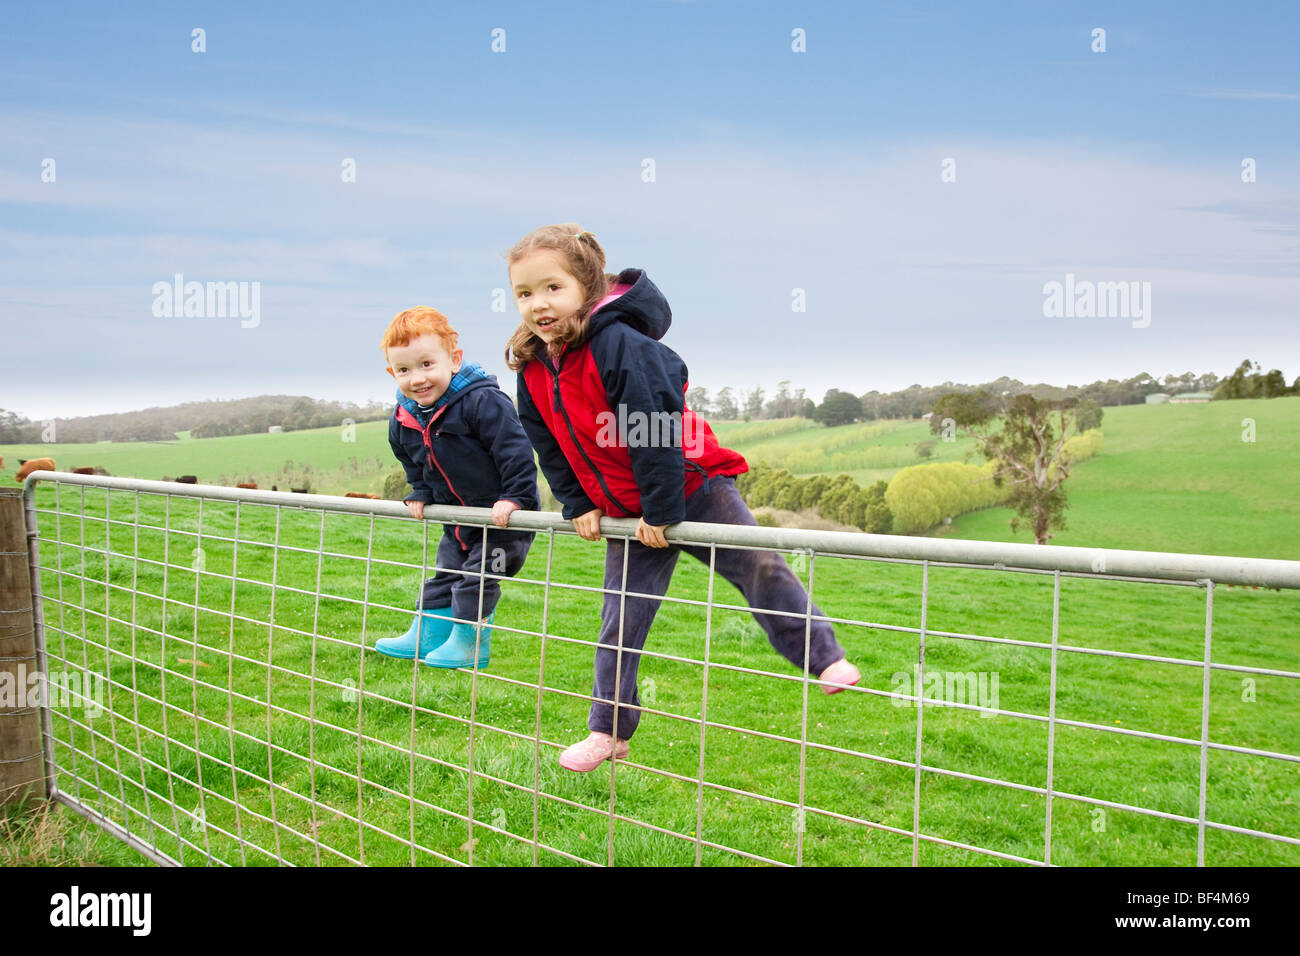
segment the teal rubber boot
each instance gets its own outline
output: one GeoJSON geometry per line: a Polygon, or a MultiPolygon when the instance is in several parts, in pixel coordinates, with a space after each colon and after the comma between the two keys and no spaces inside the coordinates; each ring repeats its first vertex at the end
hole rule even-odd
{"type": "Polygon", "coordinates": [[[490,661],[490,627],[495,611],[480,624],[481,629],[479,633],[477,663],[475,658],[476,638],[476,624],[465,622],[456,622],[445,642],[424,657],[424,663],[429,666],[439,668],[486,668],[490,661]]]}
{"type": "Polygon", "coordinates": [[[380,653],[391,657],[410,660],[417,656],[423,657],[446,641],[452,629],[452,610],[450,606],[444,608],[427,610],[416,616],[406,633],[398,637],[378,639],[374,648],[380,653]]]}

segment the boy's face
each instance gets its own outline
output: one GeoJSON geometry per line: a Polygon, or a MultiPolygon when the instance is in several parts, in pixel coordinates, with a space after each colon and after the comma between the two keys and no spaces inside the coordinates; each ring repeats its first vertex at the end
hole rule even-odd
{"type": "Polygon", "coordinates": [[[531,331],[545,342],[550,342],[558,337],[562,328],[571,322],[586,297],[586,292],[581,285],[566,269],[564,257],[552,250],[537,250],[517,260],[509,270],[509,274],[517,307],[524,322],[531,331]]]}
{"type": "Polygon", "coordinates": [[[441,338],[432,334],[425,334],[411,340],[407,345],[390,347],[386,353],[390,363],[386,370],[394,377],[403,395],[422,405],[430,405],[444,394],[453,376],[460,368],[463,354],[461,348],[449,353],[441,338]]]}

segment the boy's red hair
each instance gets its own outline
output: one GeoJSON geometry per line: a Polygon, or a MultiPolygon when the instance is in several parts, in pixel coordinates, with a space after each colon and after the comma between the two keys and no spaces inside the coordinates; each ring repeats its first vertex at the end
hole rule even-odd
{"type": "Polygon", "coordinates": [[[389,348],[409,345],[412,340],[423,335],[430,334],[438,336],[449,354],[455,351],[458,341],[458,334],[444,315],[431,307],[421,306],[405,310],[393,318],[381,337],[381,348],[386,356],[389,348]]]}

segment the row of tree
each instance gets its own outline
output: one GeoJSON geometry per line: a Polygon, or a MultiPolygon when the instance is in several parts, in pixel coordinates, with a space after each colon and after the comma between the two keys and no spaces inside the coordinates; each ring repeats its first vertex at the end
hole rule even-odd
{"type": "Polygon", "coordinates": [[[889,483],[884,499],[894,516],[894,532],[907,534],[923,532],[947,519],[1005,502],[1010,490],[993,482],[994,462],[988,462],[983,467],[959,461],[908,466],[898,472],[889,483]]]}
{"type": "Polygon", "coordinates": [[[794,477],[790,472],[761,464],[756,464],[737,478],[736,487],[751,507],[769,506],[777,509],[795,511],[815,509],[821,517],[873,533],[892,533],[894,520],[885,498],[887,486],[885,481],[878,481],[870,488],[862,488],[848,475],[817,475],[802,479],[794,477]]]}
{"type": "Polygon", "coordinates": [[[173,441],[178,433],[189,430],[194,437],[215,437],[266,432],[270,426],[278,426],[286,431],[340,425],[347,419],[357,422],[385,419],[391,412],[391,405],[358,405],[353,403],[324,401],[301,396],[272,395],[225,401],[192,402],[170,407],[153,407],[137,411],[34,422],[13,412],[0,409],[0,444],[32,444],[47,441],[62,443],[91,443],[99,441],[173,441]]]}
{"type": "Polygon", "coordinates": [[[1281,371],[1277,369],[1272,369],[1263,374],[1259,365],[1246,358],[1238,367],[1231,376],[1219,383],[1213,394],[1214,400],[1222,400],[1256,398],[1270,398],[1300,394],[1300,375],[1289,388],[1281,371]]]}
{"type": "Polygon", "coordinates": [[[721,421],[754,420],[769,420],[796,417],[812,418],[817,406],[816,402],[806,396],[805,389],[792,390],[790,381],[782,380],[775,396],[768,401],[765,391],[761,386],[746,392],[727,387],[712,395],[706,388],[692,388],[686,395],[688,407],[707,418],[715,418],[721,421]]]}
{"type": "Polygon", "coordinates": [[[942,397],[951,393],[973,394],[982,390],[992,395],[1029,395],[1041,401],[1058,402],[1074,399],[1085,400],[1099,407],[1143,403],[1150,393],[1212,392],[1215,398],[1266,398],[1300,393],[1300,375],[1289,388],[1281,371],[1274,369],[1264,374],[1247,359],[1227,380],[1212,372],[1199,375],[1189,371],[1179,375],[1167,374],[1162,381],[1144,372],[1124,380],[1110,379],[1080,386],[1029,385],[1008,376],[980,385],[967,385],[950,382],[928,387],[916,385],[890,393],[871,391],[860,396],[833,388],[826,392],[820,405],[805,395],[805,389],[792,390],[790,381],[782,381],[770,401],[761,386],[747,392],[728,387],[712,395],[706,388],[691,388],[687,395],[687,405],[707,418],[723,421],[776,419],[799,416],[830,426],[881,419],[919,418],[932,410],[942,397]]]}

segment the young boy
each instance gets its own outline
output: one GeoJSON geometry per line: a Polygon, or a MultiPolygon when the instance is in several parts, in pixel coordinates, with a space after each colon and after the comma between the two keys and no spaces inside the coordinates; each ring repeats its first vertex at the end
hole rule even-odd
{"type": "MultiPolygon", "coordinates": [[[[510,399],[478,363],[464,363],[456,331],[439,311],[419,306],[396,315],[381,337],[389,372],[398,384],[397,402],[389,428],[389,442],[414,492],[404,500],[414,518],[422,518],[426,503],[492,508],[493,524],[505,529],[511,511],[540,509],[533,452],[510,399]]],[[[500,594],[500,584],[486,574],[513,576],[522,568],[534,534],[530,532],[487,530],[480,527],[445,525],[435,561],[437,573],[424,583],[416,619],[402,637],[378,639],[376,650],[385,655],[408,659],[419,655],[427,665],[441,668],[486,667],[490,661],[489,629],[500,594]]]]}

